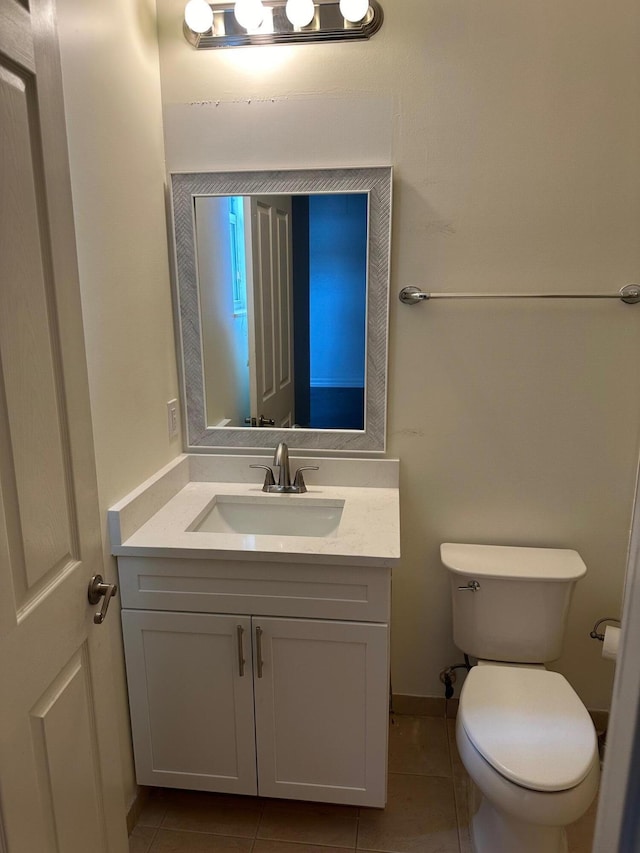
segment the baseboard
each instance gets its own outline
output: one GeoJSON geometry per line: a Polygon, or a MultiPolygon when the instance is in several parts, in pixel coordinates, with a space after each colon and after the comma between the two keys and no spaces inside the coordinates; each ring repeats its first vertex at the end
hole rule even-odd
{"type": "MultiPolygon", "coordinates": [[[[443,697],[427,697],[402,694],[392,694],[392,711],[397,714],[411,716],[427,716],[455,718],[457,714],[459,699],[455,698],[447,700],[443,697]]],[[[607,731],[609,720],[609,710],[588,710],[597,732],[601,733],[607,731]]]]}
{"type": "Polygon", "coordinates": [[[443,697],[427,697],[398,694],[393,694],[392,699],[392,708],[393,712],[401,715],[416,716],[431,716],[453,718],[457,716],[458,699],[454,698],[447,700],[443,697]]]}
{"type": "Polygon", "coordinates": [[[126,819],[127,829],[128,836],[132,834],[133,829],[136,825],[145,806],[149,798],[150,788],[143,786],[138,786],[137,790],[137,794],[131,806],[128,811],[126,819]]]}

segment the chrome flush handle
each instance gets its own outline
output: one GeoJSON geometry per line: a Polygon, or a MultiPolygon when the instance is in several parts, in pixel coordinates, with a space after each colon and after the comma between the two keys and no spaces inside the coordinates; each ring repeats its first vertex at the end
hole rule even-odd
{"type": "Polygon", "coordinates": [[[105,619],[110,600],[117,592],[117,585],[104,583],[102,575],[98,574],[93,576],[89,584],[87,597],[90,604],[94,605],[98,604],[100,598],[104,598],[100,611],[94,614],[94,624],[102,624],[105,619]]]}
{"type": "Polygon", "coordinates": [[[467,585],[458,587],[458,590],[463,591],[470,591],[475,592],[480,589],[480,583],[475,580],[470,580],[467,585]]]}

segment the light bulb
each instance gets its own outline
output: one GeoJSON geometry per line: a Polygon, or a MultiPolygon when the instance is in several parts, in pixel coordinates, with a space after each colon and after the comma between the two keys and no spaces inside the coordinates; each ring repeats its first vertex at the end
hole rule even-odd
{"type": "Polygon", "coordinates": [[[367,13],[369,8],[369,0],[340,0],[339,8],[341,13],[346,20],[353,23],[361,21],[367,13]]]}
{"type": "Polygon", "coordinates": [[[213,24],[213,12],[206,0],[191,0],[186,4],[184,16],[187,25],[193,32],[200,33],[204,33],[210,30],[213,24]]]}
{"type": "Polygon", "coordinates": [[[315,14],[315,8],[313,0],[287,0],[285,10],[287,18],[294,27],[304,27],[311,23],[315,14]]]}
{"type": "Polygon", "coordinates": [[[262,23],[264,18],[264,8],[261,0],[236,0],[234,12],[235,17],[239,24],[247,30],[252,31],[258,29],[262,23]]]}

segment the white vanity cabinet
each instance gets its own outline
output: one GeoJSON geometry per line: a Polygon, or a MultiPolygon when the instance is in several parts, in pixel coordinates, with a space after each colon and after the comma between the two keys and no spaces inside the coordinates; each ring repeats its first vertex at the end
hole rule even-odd
{"type": "Polygon", "coordinates": [[[144,784],[383,807],[386,797],[389,667],[390,570],[385,568],[246,561],[119,557],[123,610],[122,615],[137,781],[144,784]]]}

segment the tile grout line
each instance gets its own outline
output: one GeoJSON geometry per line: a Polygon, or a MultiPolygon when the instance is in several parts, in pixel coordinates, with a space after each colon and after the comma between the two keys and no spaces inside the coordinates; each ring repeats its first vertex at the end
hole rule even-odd
{"type": "Polygon", "coordinates": [[[260,805],[260,813],[257,820],[254,834],[250,851],[250,853],[254,853],[254,852],[258,838],[258,834],[264,813],[266,807],[263,801],[260,805]]]}
{"type": "MultiPolygon", "coordinates": [[[[453,757],[452,738],[455,738],[455,727],[452,736],[450,727],[447,719],[445,719],[447,742],[451,768],[455,811],[458,842],[460,853],[462,853],[463,849],[463,828],[461,824],[461,817],[458,803],[459,799],[458,792],[458,787],[453,765],[453,757]]],[[[465,790],[464,796],[466,800],[467,795],[465,790]]],[[[467,809],[468,812],[468,804],[467,809]]]]}
{"type": "MultiPolygon", "coordinates": [[[[163,813],[158,822],[157,825],[149,827],[149,828],[153,829],[153,834],[147,849],[146,853],[152,853],[158,833],[161,827],[163,821],[166,814],[166,808],[165,806],[163,813]]],[[[145,824],[140,824],[138,819],[136,826],[140,825],[145,827],[145,824]]]]}
{"type": "Polygon", "coordinates": [[[154,845],[160,827],[158,826],[153,828],[154,830],[153,834],[148,847],[146,853],[150,853],[151,852],[154,845]]]}
{"type": "Polygon", "coordinates": [[[460,833],[460,817],[458,809],[458,799],[456,793],[456,783],[453,765],[453,759],[450,735],[450,728],[448,723],[448,719],[446,715],[446,704],[445,707],[444,724],[447,747],[447,752],[449,760],[449,769],[451,774],[452,786],[452,790],[454,802],[454,809],[456,821],[456,834],[458,842],[458,848],[460,853],[462,849],[460,833]]]}

